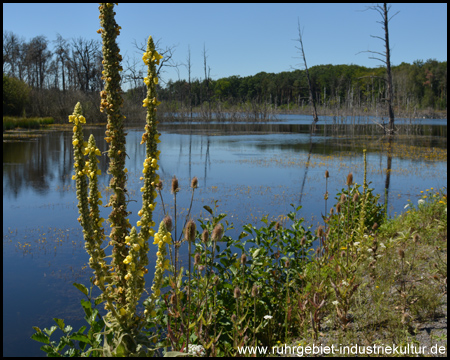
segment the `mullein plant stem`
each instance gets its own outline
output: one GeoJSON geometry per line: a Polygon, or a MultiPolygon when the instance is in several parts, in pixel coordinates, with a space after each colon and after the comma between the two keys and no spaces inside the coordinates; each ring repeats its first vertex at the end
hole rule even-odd
{"type": "Polygon", "coordinates": [[[188,259],[189,263],[188,267],[189,272],[188,285],[188,317],[186,341],[186,349],[189,349],[190,326],[191,306],[191,298],[192,294],[191,283],[191,243],[195,242],[196,232],[196,226],[194,220],[189,220],[185,228],[185,238],[188,242],[189,254],[188,259]]]}
{"type": "MultiPolygon", "coordinates": [[[[149,89],[144,104],[147,109],[147,121],[142,143],[146,142],[147,148],[143,174],[144,185],[141,190],[143,194],[143,206],[139,213],[140,219],[136,225],[142,229],[139,233],[128,221],[126,191],[127,170],[125,166],[126,150],[125,145],[124,118],[120,110],[123,105],[122,92],[120,85],[121,57],[116,40],[121,28],[114,19],[114,3],[101,3],[99,7],[101,28],[98,32],[102,35],[103,45],[103,65],[102,78],[105,82],[105,88],[100,94],[101,99],[100,110],[106,113],[108,121],[105,140],[109,145],[108,157],[110,161],[108,172],[111,176],[110,185],[112,194],[106,206],[112,208],[109,218],[111,230],[109,243],[112,247],[112,259],[109,267],[105,261],[106,256],[101,246],[106,234],[102,226],[104,219],[100,218],[99,205],[102,205],[101,194],[98,189],[98,176],[102,174],[97,165],[100,153],[91,134],[88,144],[83,139],[82,125],[86,122],[79,102],[75,107],[73,115],[69,116],[69,121],[74,123],[73,133],[74,161],[75,174],[72,178],[76,180],[78,204],[80,214],[79,221],[82,225],[87,251],[90,256],[89,263],[95,274],[94,284],[100,288],[102,292],[100,299],[106,302],[105,307],[108,312],[104,318],[107,325],[114,333],[116,350],[125,348],[128,353],[133,353],[137,345],[135,336],[144,324],[136,314],[136,307],[145,287],[144,275],[147,271],[149,246],[148,241],[149,237],[154,235],[152,213],[156,205],[154,201],[156,197],[155,185],[160,181],[157,174],[159,154],[155,146],[160,140],[156,128],[156,107],[160,104],[156,99],[156,66],[162,57],[155,51],[153,41],[149,38],[147,51],[142,59],[148,66],[149,77],[143,79],[149,89]],[[88,160],[84,161],[84,156],[88,156],[88,160]],[[89,180],[89,197],[87,192],[89,180]]],[[[158,242],[160,249],[158,253],[157,274],[167,269],[165,243],[170,243],[170,234],[165,228],[160,230],[163,243],[158,242]]],[[[158,281],[156,281],[150,304],[154,306],[154,300],[160,293],[158,281]]]]}
{"type": "Polygon", "coordinates": [[[113,316],[120,322],[121,318],[113,305],[111,274],[105,260],[106,256],[101,246],[105,237],[102,226],[104,219],[100,217],[98,206],[102,204],[100,199],[102,194],[98,191],[98,177],[101,173],[97,165],[98,161],[97,156],[101,155],[100,151],[96,146],[94,137],[91,135],[88,143],[84,141],[82,125],[86,123],[86,119],[82,114],[82,108],[80,103],[77,103],[73,113],[69,118],[69,122],[74,124],[73,130],[74,166],[75,175],[71,178],[76,181],[76,191],[80,216],[78,219],[83,229],[83,233],[85,241],[85,249],[90,256],[89,261],[90,267],[94,270],[95,276],[94,284],[101,288],[103,300],[106,302],[105,309],[110,310],[113,316]],[[89,160],[85,162],[85,155],[89,155],[89,160]],[[88,179],[89,181],[89,197],[88,194],[88,179]],[[111,285],[105,285],[106,281],[111,285]]]}
{"type": "Polygon", "coordinates": [[[101,34],[103,42],[102,50],[103,54],[103,63],[102,79],[106,85],[101,93],[101,102],[100,111],[107,113],[107,127],[105,141],[110,144],[108,154],[110,160],[108,171],[111,175],[110,186],[112,194],[107,205],[113,207],[108,219],[112,229],[110,235],[110,245],[113,245],[112,256],[112,264],[115,275],[115,299],[118,307],[123,309],[126,305],[126,294],[123,290],[126,286],[125,276],[128,272],[123,262],[128,255],[128,250],[125,239],[131,226],[127,218],[126,179],[125,165],[126,151],[125,146],[126,142],[124,128],[124,116],[120,113],[123,105],[122,92],[120,85],[121,79],[120,72],[123,68],[119,65],[122,59],[116,40],[121,28],[115,21],[114,3],[102,3],[99,7],[100,12],[101,34]]]}
{"type": "Polygon", "coordinates": [[[365,230],[365,225],[366,207],[367,185],[367,177],[366,179],[367,171],[367,164],[366,153],[366,149],[363,150],[364,166],[364,174],[363,187],[363,191],[362,204],[360,214],[360,232],[361,238],[363,237],[365,230]]]}

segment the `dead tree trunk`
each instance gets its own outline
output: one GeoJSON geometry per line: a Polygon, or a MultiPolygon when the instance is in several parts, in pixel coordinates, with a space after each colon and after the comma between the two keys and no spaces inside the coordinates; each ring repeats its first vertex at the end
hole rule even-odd
{"type": "Polygon", "coordinates": [[[314,119],[312,124],[315,128],[315,125],[318,121],[318,116],[317,114],[315,101],[313,95],[312,87],[308,69],[302,40],[302,34],[300,26],[300,22],[298,20],[298,28],[299,36],[298,40],[300,44],[300,47],[296,47],[301,53],[303,60],[305,68],[305,73],[306,73],[309,90],[309,100],[313,107],[313,119],[314,119]]]}
{"type": "Polygon", "coordinates": [[[367,50],[368,53],[381,55],[385,59],[376,57],[369,57],[369,58],[378,60],[384,63],[386,67],[386,79],[382,79],[387,83],[387,96],[384,100],[388,103],[389,127],[388,132],[392,134],[394,130],[394,119],[393,101],[394,99],[393,94],[392,75],[390,61],[389,33],[388,29],[388,25],[390,21],[398,12],[389,18],[389,11],[391,7],[384,3],[383,6],[379,5],[369,7],[366,9],[374,10],[378,12],[382,18],[382,21],[378,21],[382,26],[385,33],[384,38],[377,36],[371,35],[371,37],[380,39],[384,42],[385,46],[385,52],[379,52],[367,50]]]}

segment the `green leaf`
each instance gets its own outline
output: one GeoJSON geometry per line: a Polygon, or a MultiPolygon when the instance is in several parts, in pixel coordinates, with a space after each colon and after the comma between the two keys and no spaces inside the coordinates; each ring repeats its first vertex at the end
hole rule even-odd
{"type": "Polygon", "coordinates": [[[96,306],[103,302],[105,300],[100,296],[96,298],[94,302],[95,303],[95,307],[96,306]]]}
{"type": "Polygon", "coordinates": [[[238,269],[233,265],[232,264],[229,268],[233,274],[235,277],[238,271],[238,269]]]}
{"type": "Polygon", "coordinates": [[[125,347],[123,343],[122,342],[118,345],[120,346],[117,346],[114,356],[120,357],[124,357],[126,353],[125,352],[125,347]]]}
{"type": "Polygon", "coordinates": [[[50,345],[43,345],[40,349],[45,352],[46,352],[48,357],[60,357],[61,355],[54,350],[50,345]]]}
{"type": "Polygon", "coordinates": [[[87,296],[88,296],[88,289],[83,284],[73,283],[74,286],[84,294],[87,296]]]}
{"type": "Polygon", "coordinates": [[[64,322],[64,320],[56,318],[53,318],[53,319],[57,324],[61,330],[63,330],[65,325],[64,322]]]}
{"type": "Polygon", "coordinates": [[[92,307],[90,301],[89,301],[85,299],[81,299],[81,304],[85,312],[85,313],[88,317],[91,316],[92,312],[92,307]]]}
{"type": "Polygon", "coordinates": [[[57,328],[56,326],[53,326],[49,329],[45,328],[44,331],[44,332],[48,334],[48,336],[51,336],[53,333],[57,328]]]}
{"type": "Polygon", "coordinates": [[[204,204],[203,208],[208,211],[211,215],[213,215],[213,211],[209,206],[205,205],[204,204]]]}
{"type": "Polygon", "coordinates": [[[186,353],[175,351],[169,351],[164,354],[164,357],[173,357],[184,356],[188,356],[188,353],[186,353]]]}
{"type": "Polygon", "coordinates": [[[66,334],[71,332],[73,328],[71,325],[67,325],[63,331],[65,332],[63,333],[67,333],[66,334]]]}
{"type": "Polygon", "coordinates": [[[261,252],[261,248],[256,249],[253,253],[252,256],[254,259],[258,257],[259,253],[261,252]]]}
{"type": "Polygon", "coordinates": [[[31,339],[47,344],[49,344],[49,337],[43,333],[41,332],[37,332],[31,336],[31,339]]]}
{"type": "Polygon", "coordinates": [[[81,341],[92,345],[90,340],[89,337],[83,334],[74,334],[70,336],[71,341],[72,340],[81,341]]]}

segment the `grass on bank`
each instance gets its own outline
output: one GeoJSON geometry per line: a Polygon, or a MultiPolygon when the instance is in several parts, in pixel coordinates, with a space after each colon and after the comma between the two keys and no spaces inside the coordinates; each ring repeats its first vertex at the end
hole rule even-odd
{"type": "MultiPolygon", "coordinates": [[[[328,294],[330,298],[321,310],[321,329],[318,337],[314,336],[310,323],[306,323],[303,333],[293,342],[285,342],[291,346],[324,345],[353,345],[365,346],[382,345],[391,346],[395,344],[402,346],[413,345],[417,347],[427,345],[429,350],[431,344],[445,345],[445,354],[447,350],[447,332],[429,333],[428,341],[424,343],[424,337],[417,337],[420,327],[427,323],[447,316],[446,300],[447,292],[447,196],[443,189],[438,191],[432,188],[423,191],[417,205],[410,201],[405,206],[405,212],[394,218],[388,220],[371,235],[365,236],[366,241],[354,244],[363,257],[353,272],[353,283],[359,285],[350,302],[345,294],[331,286],[328,294]],[[347,301],[348,306],[346,319],[341,318],[343,304],[347,301]]],[[[402,356],[417,356],[410,353],[402,356]]],[[[346,356],[339,353],[335,356],[346,356]]]]}
{"type": "Polygon", "coordinates": [[[54,124],[54,119],[51,117],[32,117],[28,118],[24,117],[17,117],[3,116],[3,131],[10,130],[15,128],[38,129],[42,125],[54,124]]]}

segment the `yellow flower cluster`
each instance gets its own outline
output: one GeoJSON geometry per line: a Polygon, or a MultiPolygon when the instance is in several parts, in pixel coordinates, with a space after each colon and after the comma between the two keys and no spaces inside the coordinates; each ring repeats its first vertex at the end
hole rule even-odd
{"type": "MultiPolygon", "coordinates": [[[[85,124],[86,122],[86,120],[84,116],[80,115],[70,115],[69,118],[69,122],[72,123],[72,122],[76,125],[81,124],[85,124]]],[[[76,132],[77,129],[76,126],[75,126],[73,131],[76,132]]]]}
{"type": "Polygon", "coordinates": [[[155,49],[152,53],[152,51],[148,51],[144,53],[142,59],[146,65],[149,65],[151,61],[156,63],[156,65],[160,65],[160,61],[163,57],[163,56],[159,54],[155,49]]]}
{"type": "MultiPolygon", "coordinates": [[[[143,107],[147,107],[152,104],[156,106],[158,106],[162,103],[158,101],[157,100],[154,96],[152,99],[147,98],[143,100],[143,107]]],[[[149,78],[144,78],[144,82],[145,82],[148,87],[149,85],[149,83],[145,80],[149,78]]],[[[157,82],[158,81],[154,82],[157,83],[157,82]]]]}
{"type": "Polygon", "coordinates": [[[153,292],[151,296],[145,301],[144,300],[144,305],[146,309],[145,314],[150,314],[151,318],[156,315],[154,311],[156,299],[160,296],[160,289],[162,285],[163,275],[164,271],[169,268],[169,260],[165,258],[167,253],[167,249],[166,244],[171,244],[172,240],[171,233],[167,229],[165,225],[164,221],[161,221],[158,232],[154,236],[155,240],[153,244],[158,244],[157,259],[155,269],[155,275],[153,280],[153,284],[151,288],[153,292]]]}

